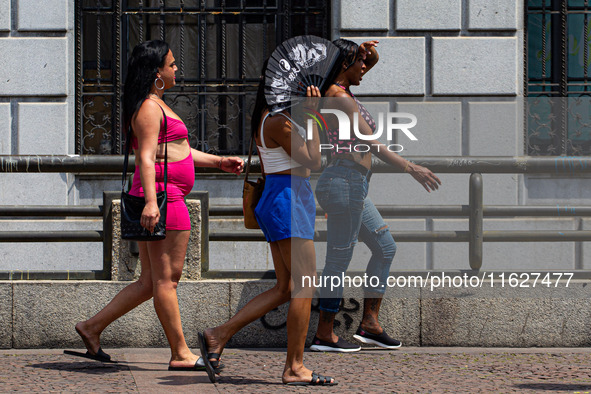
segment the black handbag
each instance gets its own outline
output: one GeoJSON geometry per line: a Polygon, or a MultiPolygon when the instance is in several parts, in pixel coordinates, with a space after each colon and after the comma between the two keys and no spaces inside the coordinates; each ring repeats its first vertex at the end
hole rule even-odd
{"type": "MultiPolygon", "coordinates": [[[[151,234],[148,230],[141,226],[140,221],[143,210],[145,206],[145,198],[131,195],[125,191],[131,136],[131,127],[130,125],[127,135],[122,183],[121,202],[121,238],[125,240],[146,241],[155,241],[165,239],[166,235],[167,195],[166,191],[167,183],[167,145],[165,141],[164,190],[157,193],[157,203],[160,213],[160,218],[151,234]]],[[[165,140],[166,142],[167,122],[167,118],[161,106],[164,119],[164,124],[165,140]]]]}

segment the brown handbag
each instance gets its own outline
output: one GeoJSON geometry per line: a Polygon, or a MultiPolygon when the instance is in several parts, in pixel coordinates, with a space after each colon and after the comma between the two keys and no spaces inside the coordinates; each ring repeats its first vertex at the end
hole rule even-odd
{"type": "Polygon", "coordinates": [[[243,188],[243,204],[244,224],[247,229],[259,229],[260,227],[255,216],[255,209],[262,195],[265,185],[265,176],[264,171],[261,178],[258,178],[256,182],[248,180],[253,148],[254,138],[254,132],[251,137],[250,147],[243,188]]]}

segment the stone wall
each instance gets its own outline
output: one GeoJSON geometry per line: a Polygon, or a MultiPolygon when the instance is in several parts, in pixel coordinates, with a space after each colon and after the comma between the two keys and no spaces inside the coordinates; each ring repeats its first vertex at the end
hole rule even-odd
{"type": "MultiPolygon", "coordinates": [[[[0,19],[0,51],[3,55],[0,62],[0,155],[73,154],[74,142],[74,0],[1,0],[0,5],[2,12],[0,19]]],[[[51,204],[68,202],[67,177],[41,175],[13,174],[9,176],[3,175],[3,189],[13,191],[0,196],[0,204],[51,204]],[[33,181],[36,185],[38,192],[18,194],[12,192],[16,189],[24,189],[33,181]],[[45,200],[41,199],[43,195],[56,196],[45,200]]]]}
{"type": "MultiPolygon", "coordinates": [[[[420,122],[415,129],[420,142],[406,145],[403,155],[510,156],[523,155],[523,108],[512,99],[523,95],[523,0],[333,0],[332,38],[343,37],[359,42],[378,38],[380,61],[354,92],[371,103],[370,111],[415,112],[420,122]]],[[[455,346],[590,346],[588,283],[583,280],[558,289],[502,289],[497,286],[475,291],[460,289],[431,291],[426,288],[389,289],[382,310],[382,325],[406,345],[455,346]]],[[[0,147],[0,155],[74,153],[74,0],[0,0],[0,147]]],[[[13,281],[0,284],[0,348],[82,347],[73,324],[94,314],[129,282],[111,281],[13,281]]],[[[31,174],[1,174],[0,201],[1,205],[102,205],[102,191],[120,188],[117,175],[31,174]]],[[[186,281],[179,284],[179,300],[187,342],[196,348],[196,332],[224,322],[255,295],[273,286],[273,281],[186,281]]],[[[551,175],[528,176],[484,174],[484,204],[591,205],[590,183],[583,177],[557,178],[551,175]]],[[[485,243],[483,269],[540,270],[591,269],[591,244],[572,243],[485,243]]],[[[87,243],[20,244],[1,245],[0,270],[93,270],[102,268],[102,245],[87,243]]],[[[436,193],[427,193],[407,175],[376,175],[372,180],[370,195],[376,204],[455,205],[468,203],[468,175],[441,175],[444,186],[436,193]]],[[[407,243],[399,245],[392,270],[457,269],[468,269],[467,243],[407,243]]],[[[103,336],[103,346],[168,346],[150,301],[109,326],[103,336]]],[[[265,270],[273,268],[267,243],[212,242],[209,266],[210,270],[265,270]]],[[[285,306],[243,329],[231,342],[232,346],[285,346],[285,306]]],[[[591,219],[531,219],[485,219],[485,230],[566,230],[591,228],[591,219]]],[[[242,178],[215,175],[198,177],[194,190],[208,190],[212,205],[241,205],[242,178]]],[[[102,221],[18,220],[2,220],[3,231],[27,231],[100,230],[102,221]]],[[[388,219],[392,230],[466,230],[468,220],[433,218],[388,219]]],[[[347,294],[345,308],[337,317],[336,333],[351,341],[360,318],[359,293],[347,294]]],[[[137,259],[127,256],[133,267],[124,276],[121,264],[112,266],[115,280],[137,278],[137,259]]],[[[370,253],[361,243],[356,249],[351,269],[363,270],[370,253]]],[[[212,229],[219,231],[243,230],[239,219],[212,221],[212,229]]],[[[199,278],[198,251],[188,253],[189,280],[199,278]]],[[[325,244],[317,243],[318,267],[322,268],[325,244]]],[[[316,327],[317,312],[314,308],[310,327],[316,327]]]]}
{"type": "MultiPolygon", "coordinates": [[[[370,105],[368,109],[376,115],[379,111],[407,112],[417,116],[418,124],[411,130],[418,138],[418,142],[410,142],[404,136],[397,136],[395,142],[404,144],[403,156],[519,156],[524,154],[523,104],[524,64],[523,14],[524,4],[522,0],[374,0],[366,2],[342,0],[336,2],[333,35],[360,43],[369,40],[379,40],[379,61],[358,86],[352,87],[352,91],[370,105]]],[[[591,200],[585,192],[589,185],[585,177],[558,178],[548,175],[484,174],[484,205],[554,205],[590,204],[591,200]]],[[[590,266],[582,243],[485,243],[483,269],[571,269],[590,266]],[[521,256],[517,261],[508,256],[521,256]]],[[[372,178],[369,195],[376,205],[390,204],[411,205],[455,205],[468,203],[468,174],[440,174],[443,186],[436,193],[426,193],[413,178],[403,175],[377,175],[372,178]]],[[[468,265],[468,245],[463,243],[406,243],[399,246],[392,270],[433,269],[466,269],[468,265]]],[[[525,220],[518,218],[488,219],[484,220],[484,230],[559,230],[583,228],[584,219],[548,218],[525,220]]],[[[388,225],[397,231],[436,230],[467,230],[468,220],[428,218],[388,220],[388,225]]],[[[362,246],[353,261],[362,269],[370,253],[362,246]]]]}
{"type": "MultiPolygon", "coordinates": [[[[353,91],[363,99],[372,101],[370,111],[414,112],[420,120],[415,129],[419,142],[405,145],[404,155],[493,156],[518,156],[523,154],[523,109],[514,99],[523,95],[523,0],[333,0],[332,5],[332,38],[343,37],[360,42],[370,39],[379,39],[380,62],[353,91]]],[[[70,154],[74,152],[74,0],[0,0],[0,83],[0,154],[70,154]]],[[[118,190],[118,176],[93,175],[49,174],[2,174],[0,204],[65,204],[101,205],[104,190],[118,190]]],[[[591,205],[587,177],[557,178],[551,175],[484,174],[484,203],[508,205],[591,205]]],[[[0,258],[0,270],[89,270],[102,268],[102,246],[91,243],[54,243],[31,249],[30,243],[3,244],[4,253],[0,258]]],[[[376,204],[427,205],[466,204],[468,200],[468,174],[440,175],[444,185],[437,193],[426,193],[409,175],[376,175],[372,180],[370,195],[376,204]]],[[[485,245],[484,268],[502,268],[505,255],[523,255],[523,268],[539,267],[561,269],[590,267],[588,247],[581,243],[530,243],[524,252],[523,244],[495,243],[485,245]]],[[[466,244],[407,243],[399,246],[393,269],[467,268],[466,244]]],[[[266,243],[217,243],[211,245],[211,269],[272,269],[272,263],[266,243]]],[[[215,176],[198,177],[194,190],[209,190],[211,204],[241,205],[242,178],[215,176]]],[[[485,229],[536,230],[588,228],[588,222],[582,219],[530,220],[504,218],[484,221],[485,229]]],[[[48,230],[101,230],[100,222],[43,220],[1,220],[8,231],[48,230]]],[[[389,220],[390,227],[395,231],[441,229],[464,230],[468,220],[410,218],[389,220]]],[[[213,222],[213,227],[224,231],[242,230],[240,219],[213,222]]],[[[360,244],[354,260],[360,269],[367,260],[368,251],[360,244]]],[[[319,243],[319,257],[323,246],[319,243]]]]}
{"type": "MultiPolygon", "coordinates": [[[[437,289],[430,291],[428,282],[424,288],[393,288],[382,302],[380,323],[390,335],[402,341],[404,346],[558,347],[588,347],[591,343],[591,328],[588,323],[591,313],[589,304],[590,290],[586,280],[572,280],[569,287],[501,288],[498,281],[493,287],[489,282],[476,291],[469,289],[437,289]]],[[[83,348],[82,342],[74,329],[76,322],[87,319],[104,307],[128,282],[106,281],[14,281],[0,283],[0,327],[0,348],[83,348]]],[[[178,287],[179,304],[185,337],[190,348],[198,348],[197,333],[209,327],[224,323],[253,297],[272,287],[275,281],[213,280],[181,281],[178,287]]],[[[100,343],[104,349],[115,347],[168,347],[166,338],[153,308],[153,303],[148,301],[116,321],[103,332],[100,343]]],[[[242,329],[229,343],[229,347],[286,347],[286,304],[242,329]]],[[[335,333],[352,342],[362,315],[361,289],[345,292],[345,306],[336,317],[335,333]]],[[[314,335],[318,317],[317,301],[314,299],[307,341],[308,345],[314,335]]]]}
{"type": "MultiPolygon", "coordinates": [[[[0,0],[0,127],[0,155],[62,155],[74,153],[75,125],[75,113],[74,0],[0,0]]],[[[84,257],[100,254],[102,249],[100,245],[89,243],[69,243],[37,244],[39,248],[32,248],[30,243],[3,244],[4,252],[0,258],[0,270],[100,269],[102,258],[92,262],[84,257]],[[31,250],[38,250],[37,255],[31,250]]],[[[18,174],[2,173],[0,185],[0,205],[68,205],[77,203],[75,176],[71,174],[18,174]]],[[[100,229],[100,223],[43,219],[39,220],[2,220],[3,229],[10,231],[52,231],[100,229]]]]}

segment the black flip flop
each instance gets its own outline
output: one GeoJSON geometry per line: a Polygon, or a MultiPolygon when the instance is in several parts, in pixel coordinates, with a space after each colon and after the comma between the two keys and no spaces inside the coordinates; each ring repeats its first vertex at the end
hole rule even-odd
{"type": "Polygon", "coordinates": [[[85,358],[97,361],[108,363],[117,363],[117,361],[115,361],[111,360],[111,356],[106,353],[100,348],[99,348],[96,354],[90,354],[88,350],[86,353],[68,350],[64,350],[64,354],[85,358]]]}
{"type": "Polygon", "coordinates": [[[286,385],[297,386],[334,386],[339,384],[335,381],[331,382],[333,378],[329,376],[324,376],[313,372],[311,380],[308,382],[291,382],[285,383],[286,385]]]}
{"type": "Polygon", "coordinates": [[[174,367],[169,365],[168,367],[168,371],[205,371],[207,367],[199,365],[198,364],[198,359],[192,367],[174,367]]]}
{"type": "Polygon", "coordinates": [[[203,333],[198,333],[199,347],[201,352],[201,356],[204,362],[206,371],[208,375],[209,379],[211,383],[216,383],[216,373],[219,372],[219,361],[216,361],[216,366],[213,365],[209,358],[216,358],[219,360],[220,355],[216,353],[208,353],[207,348],[207,344],[203,333]]]}
{"type": "MultiPolygon", "coordinates": [[[[203,365],[198,365],[198,361],[196,361],[195,365],[192,367],[177,367],[169,366],[168,369],[170,371],[206,371],[206,367],[203,365]]],[[[217,371],[215,372],[220,371],[224,368],[224,364],[220,364],[217,368],[213,367],[217,371]]]]}

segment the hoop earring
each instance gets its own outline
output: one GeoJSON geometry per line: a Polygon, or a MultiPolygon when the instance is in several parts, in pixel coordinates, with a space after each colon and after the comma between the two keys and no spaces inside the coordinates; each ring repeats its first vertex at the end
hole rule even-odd
{"type": "Polygon", "coordinates": [[[155,87],[159,90],[163,90],[165,86],[165,83],[162,78],[158,77],[157,77],[154,82],[155,87]],[[161,81],[162,83],[162,87],[158,87],[157,82],[157,81],[161,81]]]}

